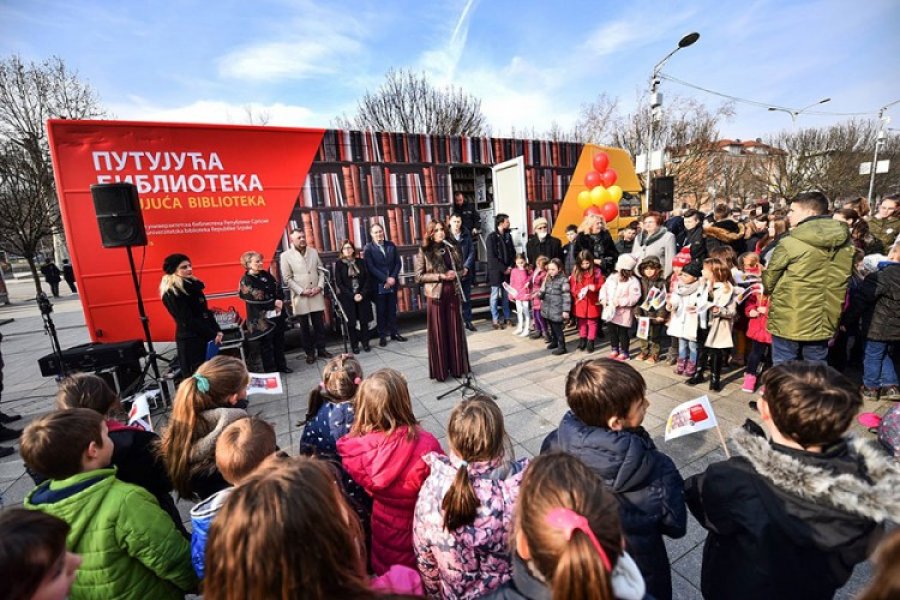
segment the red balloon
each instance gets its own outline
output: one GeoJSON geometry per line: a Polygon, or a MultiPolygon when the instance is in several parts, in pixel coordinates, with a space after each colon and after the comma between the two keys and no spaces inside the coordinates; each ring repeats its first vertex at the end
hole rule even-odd
{"type": "Polygon", "coordinates": [[[599,173],[603,173],[607,168],[609,164],[609,159],[608,155],[604,152],[599,152],[593,156],[593,169],[599,173]]]}
{"type": "Polygon", "coordinates": [[[592,189],[598,185],[601,185],[602,181],[602,172],[592,171],[586,174],[584,180],[585,185],[589,190],[592,189]]]}
{"type": "Polygon", "coordinates": [[[617,173],[614,169],[610,168],[602,172],[601,176],[603,185],[607,187],[614,185],[617,180],[617,173]]]}
{"type": "Polygon", "coordinates": [[[595,205],[592,205],[586,209],[583,214],[584,218],[585,217],[590,215],[603,216],[601,208],[595,205]]]}
{"type": "Polygon", "coordinates": [[[618,217],[619,212],[617,203],[613,202],[607,202],[599,209],[603,218],[608,223],[612,221],[618,217]]]}

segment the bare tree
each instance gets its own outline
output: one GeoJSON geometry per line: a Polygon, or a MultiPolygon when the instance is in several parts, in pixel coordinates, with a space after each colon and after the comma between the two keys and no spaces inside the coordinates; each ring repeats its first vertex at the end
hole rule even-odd
{"type": "Polygon", "coordinates": [[[438,89],[430,82],[425,74],[403,69],[391,70],[387,72],[384,82],[376,92],[367,92],[358,102],[356,114],[350,117],[345,116],[334,119],[335,125],[340,128],[426,134],[480,136],[486,133],[486,119],[481,110],[481,100],[453,86],[438,89]]]}
{"type": "Polygon", "coordinates": [[[35,258],[41,239],[54,234],[57,253],[61,252],[60,220],[45,123],[50,118],[82,119],[104,116],[93,89],[65,66],[63,59],[54,57],[39,63],[26,63],[16,54],[0,61],[0,169],[0,241],[25,257],[31,269],[37,291],[41,290],[35,258]]]}
{"type": "Polygon", "coordinates": [[[618,111],[618,98],[611,98],[605,93],[601,93],[595,101],[582,105],[578,120],[575,125],[572,141],[585,142],[603,145],[610,145],[614,137],[613,131],[622,123],[618,111]]]}

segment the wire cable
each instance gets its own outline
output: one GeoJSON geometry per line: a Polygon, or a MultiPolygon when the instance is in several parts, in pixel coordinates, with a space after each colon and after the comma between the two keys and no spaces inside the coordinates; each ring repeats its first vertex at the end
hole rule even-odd
{"type": "MultiPolygon", "coordinates": [[[[681,80],[661,72],[659,77],[668,81],[687,87],[736,102],[768,109],[772,108],[792,114],[800,114],[796,109],[739,97],[723,93],[681,80]]],[[[803,110],[802,114],[808,115],[831,116],[875,116],[879,113],[877,110],[865,112],[833,112],[823,111],[803,110]]]]}

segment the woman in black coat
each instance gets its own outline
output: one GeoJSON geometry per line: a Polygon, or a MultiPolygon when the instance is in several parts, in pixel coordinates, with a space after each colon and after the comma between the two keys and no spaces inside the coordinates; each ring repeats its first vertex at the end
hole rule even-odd
{"type": "Polygon", "coordinates": [[[264,372],[275,372],[290,373],[294,371],[287,366],[284,349],[285,315],[283,311],[283,295],[281,287],[273,276],[265,271],[263,257],[259,252],[247,251],[241,257],[241,264],[247,270],[239,283],[239,296],[246,304],[247,319],[246,323],[247,339],[258,350],[264,372]]]}
{"type": "Polygon", "coordinates": [[[183,254],[172,254],[166,258],[163,264],[164,275],[160,285],[160,291],[163,303],[175,321],[176,327],[176,343],[182,378],[190,377],[194,372],[206,359],[207,346],[210,341],[221,344],[223,335],[205,298],[203,282],[193,277],[190,258],[183,254]]]}
{"type": "Polygon", "coordinates": [[[682,253],[686,247],[690,254],[691,262],[696,262],[700,265],[707,257],[707,250],[702,228],[703,214],[698,211],[693,209],[689,209],[683,214],[684,224],[684,230],[676,236],[676,253],[682,253]]]}
{"type": "Polygon", "coordinates": [[[360,350],[360,342],[364,351],[369,352],[370,347],[369,341],[372,335],[369,325],[372,320],[372,304],[370,278],[364,261],[359,258],[359,252],[348,239],[341,243],[340,258],[334,265],[334,281],[338,299],[347,316],[352,352],[356,355],[360,350]]]}
{"type": "Polygon", "coordinates": [[[602,217],[597,215],[588,215],[582,222],[578,229],[579,233],[575,241],[576,249],[576,256],[585,250],[591,253],[594,259],[594,263],[599,267],[604,276],[608,276],[612,272],[619,253],[602,217]]]}

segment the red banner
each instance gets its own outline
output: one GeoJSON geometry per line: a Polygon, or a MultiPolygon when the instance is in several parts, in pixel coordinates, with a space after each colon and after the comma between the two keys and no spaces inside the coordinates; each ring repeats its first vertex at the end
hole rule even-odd
{"type": "MultiPolygon", "coordinates": [[[[125,248],[103,248],[90,190],[91,184],[127,181],[137,185],[149,245],[133,248],[153,339],[159,342],[174,340],[174,323],[162,304],[158,290],[164,257],[176,251],[190,256],[196,277],[205,282],[207,295],[234,294],[243,271],[238,257],[247,250],[262,252],[268,261],[280,241],[323,135],[323,130],[244,126],[171,124],[130,122],[50,120],[47,125],[63,222],[88,328],[93,341],[110,342],[144,338],[125,248]]],[[[210,300],[210,305],[242,308],[243,303],[234,297],[210,300]]]]}

